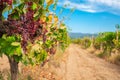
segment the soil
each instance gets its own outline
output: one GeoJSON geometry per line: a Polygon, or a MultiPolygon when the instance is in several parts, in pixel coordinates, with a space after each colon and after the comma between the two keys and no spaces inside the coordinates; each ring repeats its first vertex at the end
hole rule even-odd
{"type": "MultiPolygon", "coordinates": [[[[52,72],[52,75],[56,75],[55,76],[54,80],[120,80],[120,66],[118,66],[114,64],[108,62],[95,56],[96,55],[91,54],[86,50],[85,49],[81,49],[78,45],[72,44],[66,49],[66,50],[64,54],[62,56],[59,61],[55,60],[52,61],[47,64],[49,65],[48,68],[50,70],[47,70],[52,72]],[[48,64],[51,63],[50,65],[48,64]]],[[[4,55],[3,58],[0,58],[0,70],[2,70],[6,68],[9,68],[9,64],[7,59],[4,55]]],[[[51,79],[43,79],[46,80],[53,80],[51,79]]]]}
{"type": "Polygon", "coordinates": [[[64,55],[61,60],[60,63],[60,67],[58,68],[56,68],[56,74],[61,78],[58,80],[120,80],[120,66],[118,66],[114,64],[112,64],[104,60],[99,58],[94,55],[89,53],[89,52],[84,49],[81,49],[78,45],[72,44],[67,48],[67,49],[64,54],[64,55]]]}

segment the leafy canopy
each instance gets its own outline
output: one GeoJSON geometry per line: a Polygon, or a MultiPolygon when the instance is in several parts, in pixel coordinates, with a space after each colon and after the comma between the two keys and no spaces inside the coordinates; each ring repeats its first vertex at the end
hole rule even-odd
{"type": "Polygon", "coordinates": [[[67,48],[68,42],[68,38],[66,25],[64,23],[60,22],[58,16],[53,13],[49,10],[49,6],[53,4],[54,6],[57,4],[57,0],[16,0],[1,0],[0,3],[1,11],[0,12],[2,15],[2,17],[0,17],[0,23],[2,23],[2,25],[0,27],[0,55],[4,54],[10,57],[13,56],[14,56],[15,60],[19,62],[20,61],[21,61],[26,64],[30,63],[31,64],[42,63],[40,62],[44,61],[47,57],[48,56],[52,54],[55,54],[57,48],[55,47],[57,46],[62,47],[60,48],[65,49],[66,46],[67,48]],[[6,14],[7,12],[8,16],[5,20],[4,16],[5,13],[6,14]]]}

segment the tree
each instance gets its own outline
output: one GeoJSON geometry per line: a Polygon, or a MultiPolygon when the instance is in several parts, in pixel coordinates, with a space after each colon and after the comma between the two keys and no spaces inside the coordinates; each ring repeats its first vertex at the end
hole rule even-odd
{"type": "Polygon", "coordinates": [[[56,49],[55,46],[59,46],[58,45],[64,49],[68,44],[67,41],[68,40],[67,33],[67,29],[64,23],[59,23],[59,21],[58,17],[54,14],[55,15],[48,14],[50,13],[49,8],[50,5],[54,3],[54,5],[56,5],[56,1],[52,0],[46,0],[46,2],[43,0],[0,0],[0,56],[2,56],[4,54],[8,57],[10,65],[11,76],[11,80],[17,80],[18,78],[18,64],[20,61],[24,63],[25,64],[39,64],[43,61],[47,59],[46,58],[48,55],[55,54],[56,49]],[[4,18],[4,14],[7,13],[8,13],[8,17],[6,18],[4,18]],[[58,23],[59,24],[61,25],[59,27],[58,23]]]}

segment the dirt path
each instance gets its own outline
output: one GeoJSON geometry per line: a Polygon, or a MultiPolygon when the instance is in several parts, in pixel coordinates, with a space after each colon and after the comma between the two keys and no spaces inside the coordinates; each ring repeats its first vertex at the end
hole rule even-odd
{"type": "Polygon", "coordinates": [[[66,53],[63,58],[61,62],[60,63],[60,67],[56,69],[56,75],[57,73],[60,78],[61,76],[60,80],[120,80],[120,66],[117,66],[113,64],[111,64],[93,55],[88,53],[86,50],[80,49],[77,45],[71,44],[67,50],[66,49],[66,53]]]}
{"type": "Polygon", "coordinates": [[[1,58],[0,56],[0,70],[9,69],[10,67],[9,66],[9,62],[6,56],[2,56],[1,58]]]}
{"type": "MultiPolygon", "coordinates": [[[[91,54],[89,54],[89,52],[85,50],[80,48],[79,46],[72,44],[67,48],[67,49],[63,55],[64,56],[61,56],[60,60],[54,64],[54,62],[48,68],[50,70],[55,73],[52,74],[56,75],[56,78],[54,80],[120,80],[120,66],[119,66],[112,64],[109,63],[104,60],[97,57],[91,54]]],[[[0,58],[0,70],[1,70],[5,68],[9,68],[8,60],[4,57],[2,58],[0,58]]],[[[52,80],[54,79],[43,79],[46,80],[52,80]]],[[[44,80],[42,79],[41,79],[39,80],[44,80]]],[[[47,76],[46,74],[45,76],[47,76]]]]}

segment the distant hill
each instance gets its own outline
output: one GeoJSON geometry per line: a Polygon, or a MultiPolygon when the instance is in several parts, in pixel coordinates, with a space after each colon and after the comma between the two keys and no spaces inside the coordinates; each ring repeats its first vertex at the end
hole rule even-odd
{"type": "Polygon", "coordinates": [[[69,35],[71,38],[79,38],[88,37],[92,37],[93,36],[95,37],[99,34],[95,34],[85,33],[76,33],[70,32],[69,35]]]}

